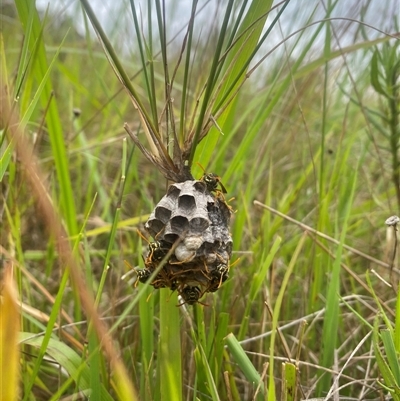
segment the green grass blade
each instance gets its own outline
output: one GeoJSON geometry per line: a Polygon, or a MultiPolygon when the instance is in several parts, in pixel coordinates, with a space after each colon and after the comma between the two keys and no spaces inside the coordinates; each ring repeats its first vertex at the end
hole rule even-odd
{"type": "MultiPolygon", "coordinates": [[[[208,376],[207,371],[209,368],[207,359],[205,362],[201,350],[207,350],[207,342],[213,339],[206,337],[204,310],[204,307],[201,305],[194,305],[194,315],[196,324],[194,331],[192,335],[193,340],[196,347],[195,351],[196,371],[196,375],[197,389],[198,393],[203,394],[207,394],[212,392],[212,389],[210,389],[210,385],[208,382],[208,376]]],[[[213,337],[212,333],[209,337],[213,337]]]]}
{"type": "Polygon", "coordinates": [[[10,162],[13,151],[12,141],[7,146],[0,158],[0,182],[2,181],[5,173],[7,169],[10,162]]]}
{"type": "Polygon", "coordinates": [[[45,334],[40,342],[39,356],[38,354],[35,365],[32,374],[31,379],[27,385],[26,384],[24,401],[27,401],[32,388],[41,368],[41,364],[50,343],[51,337],[53,334],[53,329],[60,313],[63,295],[67,285],[69,276],[68,270],[66,269],[63,274],[60,284],[58,292],[50,315],[49,321],[47,325],[45,334]]]}
{"type": "Polygon", "coordinates": [[[380,373],[384,381],[386,388],[390,392],[393,397],[394,401],[400,401],[400,393],[394,375],[385,359],[383,354],[381,351],[379,343],[380,342],[379,329],[379,316],[375,320],[374,327],[373,340],[374,354],[376,358],[380,373]]]}
{"type": "Polygon", "coordinates": [[[220,400],[214,379],[213,374],[210,368],[207,357],[202,346],[198,342],[195,352],[196,363],[198,367],[202,366],[202,370],[204,371],[207,378],[207,386],[211,395],[213,401],[220,401],[220,400]]]}
{"type": "Polygon", "coordinates": [[[392,332],[392,336],[394,336],[393,330],[393,326],[388,315],[385,311],[381,303],[374,290],[371,282],[370,273],[368,270],[366,273],[366,281],[370,289],[372,295],[378,308],[379,308],[380,316],[383,320],[385,324],[387,329],[392,332]]]}
{"type": "Polygon", "coordinates": [[[269,268],[276,254],[279,249],[282,239],[279,237],[277,237],[274,242],[266,257],[265,258],[263,254],[262,260],[263,260],[260,270],[256,272],[253,278],[251,283],[251,287],[249,293],[249,299],[247,300],[246,309],[243,318],[238,337],[239,341],[243,340],[245,337],[247,332],[250,313],[253,303],[265,280],[269,268]]]}
{"type": "MultiPolygon", "coordinates": [[[[225,89],[218,103],[213,110],[213,114],[216,114],[219,109],[222,108],[224,103],[239,85],[240,81],[244,76],[252,60],[265,41],[275,25],[279,20],[283,12],[289,3],[289,1],[285,2],[268,28],[259,41],[257,35],[260,35],[260,27],[262,27],[265,21],[269,11],[272,5],[272,1],[268,2],[260,3],[252,2],[253,9],[250,9],[243,23],[243,25],[239,31],[236,46],[238,46],[241,42],[247,44],[240,57],[244,61],[238,65],[242,68],[236,68],[230,75],[230,79],[226,81],[223,87],[225,89]],[[249,28],[253,31],[249,37],[240,38],[249,28]],[[265,18],[260,18],[263,14],[265,18]]],[[[237,67],[236,62],[234,67],[237,67]]]]}
{"type": "Polygon", "coordinates": [[[20,368],[20,348],[18,339],[21,328],[20,321],[20,308],[17,288],[13,276],[13,270],[11,264],[3,269],[1,282],[2,292],[0,304],[0,370],[1,374],[0,383],[0,399],[7,401],[16,401],[18,398],[21,366],[20,368]]]}
{"type": "Polygon", "coordinates": [[[133,86],[129,77],[125,70],[110,41],[104,31],[88,1],[86,0],[81,0],[81,3],[93,26],[102,42],[103,45],[114,71],[127,90],[132,99],[140,110],[140,112],[145,118],[146,122],[152,129],[153,133],[157,133],[158,131],[147,112],[137,92],[133,86]]]}
{"type": "Polygon", "coordinates": [[[135,4],[133,0],[130,0],[131,9],[134,22],[134,25],[137,38],[137,42],[139,47],[139,51],[146,85],[148,100],[150,104],[152,113],[153,121],[156,122],[158,117],[157,114],[157,108],[154,80],[154,73],[151,74],[152,81],[150,81],[149,75],[147,69],[147,65],[150,64],[150,68],[152,68],[152,55],[150,54],[148,58],[150,62],[147,62],[145,58],[144,47],[145,47],[142,41],[142,34],[137,15],[135,4]]]}
{"type": "Polygon", "coordinates": [[[224,312],[221,312],[218,317],[216,331],[214,339],[214,347],[213,354],[214,356],[210,362],[210,366],[214,366],[213,375],[214,373],[214,379],[218,385],[220,378],[220,374],[222,366],[224,350],[225,343],[224,339],[228,332],[229,314],[224,312]]]}
{"type": "Polygon", "coordinates": [[[380,333],[384,347],[389,366],[396,382],[396,386],[400,388],[400,367],[399,363],[398,356],[395,349],[392,335],[393,333],[386,329],[380,331],[380,333]]]}
{"type": "MultiPolygon", "coordinates": [[[[272,1],[260,1],[252,1],[240,27],[239,28],[236,37],[240,37],[224,59],[224,71],[229,68],[230,70],[215,100],[218,103],[223,97],[225,93],[231,93],[235,91],[239,84],[235,82],[244,76],[246,68],[254,55],[253,52],[256,47],[267,17],[267,13],[270,9],[272,1]],[[256,23],[246,35],[240,36],[250,28],[249,27],[256,23]],[[260,19],[262,15],[266,16],[260,19]]],[[[212,157],[213,152],[222,136],[217,128],[212,128],[207,137],[198,147],[197,152],[198,158],[204,165],[208,164],[212,157]]],[[[232,102],[218,119],[218,123],[222,130],[226,136],[230,135],[229,122],[236,112],[235,102],[232,102]]],[[[217,106],[218,110],[213,110],[214,113],[218,112],[220,107],[217,106]]],[[[214,73],[211,70],[210,74],[214,73]]]]}
{"type": "MultiPolygon", "coordinates": [[[[52,150],[58,178],[60,191],[60,201],[69,234],[73,235],[78,232],[75,205],[69,172],[63,133],[62,125],[58,110],[57,103],[53,100],[49,105],[46,117],[52,150]]],[[[37,11],[34,7],[29,8],[29,2],[22,0],[16,0],[15,2],[22,25],[27,27],[30,19],[33,18],[31,36],[27,39],[29,42],[30,51],[33,51],[35,44],[35,40],[41,36],[40,33],[42,29],[41,23],[37,11]],[[30,12],[34,14],[32,18],[30,12]]],[[[42,37],[35,53],[34,68],[32,72],[38,82],[42,82],[48,70],[47,57],[44,43],[42,37]]],[[[41,103],[43,107],[47,106],[48,100],[52,95],[53,89],[50,80],[47,81],[42,90],[41,103]]]]}
{"type": "Polygon", "coordinates": [[[182,85],[182,98],[180,112],[180,118],[179,139],[182,144],[184,142],[185,134],[185,130],[187,99],[188,86],[190,71],[190,65],[192,53],[192,45],[193,35],[195,16],[198,0],[194,0],[192,3],[191,14],[187,34],[186,53],[184,71],[184,75],[182,85]]]}
{"type": "Polygon", "coordinates": [[[244,374],[247,379],[253,384],[254,392],[259,384],[261,392],[257,396],[257,401],[264,401],[264,391],[265,393],[264,385],[259,374],[232,332],[226,338],[226,343],[230,352],[241,370],[244,374]]]}
{"type": "Polygon", "coordinates": [[[66,37],[64,37],[53,58],[39,85],[39,86],[32,100],[24,114],[21,119],[20,124],[23,129],[25,128],[29,121],[33,113],[37,106],[37,104],[40,99],[47,84],[50,74],[55,63],[61,50],[66,37]]]}
{"type": "Polygon", "coordinates": [[[90,387],[92,388],[92,392],[91,397],[94,399],[101,399],[101,386],[102,382],[101,371],[102,360],[101,356],[100,345],[96,334],[92,327],[88,331],[88,347],[89,353],[91,358],[89,367],[90,373],[90,387]]]}
{"type": "MultiPolygon", "coordinates": [[[[5,50],[4,39],[3,33],[0,33],[0,72],[1,70],[0,79],[1,85],[3,86],[6,91],[6,93],[10,93],[10,88],[9,75],[7,65],[7,59],[5,50]]],[[[3,142],[5,138],[3,135],[3,129],[4,131],[3,127],[0,131],[1,132],[0,141],[0,148],[3,144],[3,142]]],[[[4,99],[1,101],[8,101],[11,99],[4,99]]]]}
{"type": "Polygon", "coordinates": [[[268,394],[268,401],[275,401],[276,395],[275,393],[274,364],[275,344],[276,332],[278,329],[278,322],[281,308],[286,289],[288,285],[289,280],[294,269],[307,237],[307,233],[304,233],[300,239],[297,245],[284,276],[273,310],[272,323],[272,330],[270,344],[270,350],[269,369],[270,373],[269,377],[268,394]]]}
{"type": "MultiPolygon", "coordinates": [[[[347,183],[342,197],[343,203],[341,210],[339,210],[341,223],[340,232],[340,243],[337,248],[336,255],[332,270],[331,277],[328,288],[326,307],[322,338],[322,348],[321,365],[329,368],[333,365],[334,359],[334,353],[337,346],[337,337],[332,335],[332,333],[337,333],[339,322],[339,305],[340,283],[340,274],[343,249],[347,232],[352,203],[354,198],[357,181],[357,168],[351,174],[347,183]]],[[[317,386],[317,393],[320,397],[329,390],[331,380],[328,375],[323,375],[317,386]]],[[[358,164],[361,163],[363,156],[358,159],[358,164]]]]}
{"type": "Polygon", "coordinates": [[[282,381],[283,379],[282,401],[296,401],[297,399],[296,395],[297,381],[297,367],[292,363],[283,363],[282,366],[282,381]]]}
{"type": "Polygon", "coordinates": [[[204,310],[202,305],[198,304],[195,304],[193,310],[194,308],[194,313],[196,324],[196,339],[197,343],[201,345],[203,349],[207,349],[207,342],[206,338],[204,310]]]}
{"type": "MultiPolygon", "coordinates": [[[[84,363],[82,365],[82,359],[76,352],[61,341],[50,338],[46,346],[46,353],[52,357],[56,362],[66,370],[73,380],[79,381],[79,386],[82,391],[90,390],[90,373],[88,365],[84,363]]],[[[41,352],[43,348],[44,337],[36,335],[33,333],[20,332],[20,342],[33,347],[41,352]]],[[[100,387],[101,400],[112,401],[113,399],[105,389],[102,384],[100,387]]]]}
{"type": "Polygon", "coordinates": [[[398,289],[397,293],[396,304],[396,311],[395,309],[396,314],[395,321],[394,334],[394,338],[395,348],[397,353],[400,353],[400,292],[398,289]]]}
{"type": "Polygon", "coordinates": [[[344,47],[339,50],[331,51],[329,55],[323,54],[325,55],[312,61],[308,63],[304,66],[298,69],[293,75],[294,79],[298,79],[304,77],[309,74],[321,67],[327,62],[342,57],[345,55],[357,52],[359,50],[367,50],[375,46],[386,42],[392,38],[389,36],[384,36],[384,37],[372,40],[365,41],[344,47]]]}
{"type": "MultiPolygon", "coordinates": [[[[93,185],[94,185],[98,194],[100,203],[105,205],[109,201],[109,197],[105,187],[102,182],[102,178],[99,173],[99,169],[98,162],[92,155],[85,151],[83,154],[84,161],[85,159],[87,169],[91,172],[90,177],[93,181],[93,185]]],[[[73,122],[75,133],[79,133],[77,139],[79,143],[80,148],[86,148],[88,145],[88,141],[86,133],[83,130],[81,125],[80,118],[76,117],[73,122]]],[[[105,220],[109,221],[112,219],[107,215],[105,220]]]]}
{"type": "Polygon", "coordinates": [[[178,401],[182,400],[182,375],[180,321],[180,312],[177,306],[178,300],[176,292],[171,293],[169,289],[160,289],[160,324],[159,347],[157,363],[159,372],[161,401],[167,401],[174,400],[178,401]]]}
{"type": "Polygon", "coordinates": [[[219,33],[217,45],[214,54],[213,62],[208,76],[208,79],[204,96],[202,100],[201,108],[199,114],[196,125],[196,128],[189,157],[189,166],[192,166],[195,152],[197,147],[200,134],[203,129],[204,120],[214,88],[216,77],[216,73],[218,68],[220,55],[221,55],[224,41],[230,16],[232,12],[233,4],[233,0],[228,0],[224,16],[224,19],[221,27],[219,33]]]}
{"type": "Polygon", "coordinates": [[[370,75],[371,79],[371,83],[374,89],[380,94],[386,97],[388,97],[388,95],[384,89],[383,88],[380,82],[379,75],[378,61],[379,55],[380,54],[378,50],[375,50],[371,60],[371,70],[370,75]]]}
{"type": "Polygon", "coordinates": [[[140,326],[140,331],[142,347],[141,357],[142,365],[140,381],[141,385],[140,390],[141,399],[148,401],[154,401],[156,389],[154,387],[154,382],[148,373],[152,371],[154,362],[153,361],[155,351],[154,346],[154,334],[155,328],[154,322],[157,317],[155,314],[154,290],[149,287],[144,296],[140,298],[139,304],[140,326]]]}
{"type": "Polygon", "coordinates": [[[35,3],[31,1],[30,5],[30,9],[28,13],[29,16],[25,33],[25,37],[29,38],[24,40],[21,52],[20,62],[19,62],[17,75],[16,80],[14,98],[18,99],[21,89],[28,67],[30,61],[29,52],[29,39],[32,33],[33,19],[34,15],[33,8],[35,7],[35,3]]]}

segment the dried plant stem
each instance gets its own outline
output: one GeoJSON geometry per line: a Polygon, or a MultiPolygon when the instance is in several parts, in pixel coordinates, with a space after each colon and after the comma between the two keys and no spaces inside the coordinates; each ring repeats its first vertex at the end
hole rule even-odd
{"type": "Polygon", "coordinates": [[[392,287],[395,291],[396,294],[397,292],[397,284],[395,285],[393,278],[393,271],[395,263],[397,251],[398,244],[397,231],[397,226],[400,222],[400,218],[395,215],[390,217],[385,221],[386,226],[394,228],[393,229],[394,235],[394,244],[392,257],[390,263],[390,282],[392,287]]]}
{"type": "MultiPolygon", "coordinates": [[[[333,243],[339,245],[341,242],[327,235],[288,216],[267,205],[264,204],[256,200],[254,203],[255,206],[258,206],[268,210],[273,213],[299,226],[304,230],[308,231],[333,243]]],[[[373,257],[367,254],[345,244],[343,244],[343,248],[360,256],[378,265],[391,270],[391,265],[387,263],[373,257]]]]}
{"type": "Polygon", "coordinates": [[[393,270],[395,262],[395,258],[396,258],[398,242],[397,231],[397,226],[393,226],[394,238],[394,245],[392,258],[390,264],[390,281],[394,289],[393,276],[393,270]]]}

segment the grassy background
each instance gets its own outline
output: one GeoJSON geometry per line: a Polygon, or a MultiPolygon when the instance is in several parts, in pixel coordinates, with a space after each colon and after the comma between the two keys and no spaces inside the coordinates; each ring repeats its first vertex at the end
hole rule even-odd
{"type": "MultiPolygon", "coordinates": [[[[297,399],[335,394],[360,399],[376,399],[389,393],[399,400],[400,370],[396,359],[400,349],[399,332],[395,324],[398,273],[394,231],[384,220],[400,211],[397,153],[399,145],[399,61],[398,40],[384,33],[398,33],[398,0],[385,7],[375,0],[360,3],[347,1],[303,2],[292,0],[247,68],[249,78],[218,122],[223,134],[214,126],[196,150],[193,161],[220,175],[236,212],[231,223],[234,248],[230,278],[216,294],[207,294],[202,305],[177,307],[176,294],[146,286],[133,287],[134,278],[121,280],[128,269],[124,262],[141,267],[146,245],[136,233],[165,191],[167,182],[133,145],[123,129],[124,121],[142,137],[139,117],[130,98],[117,80],[80,4],[51,3],[47,13],[30,2],[1,3],[1,76],[2,96],[0,236],[2,271],[12,266],[20,301],[20,330],[19,398],[26,400],[79,399],[91,394],[92,399],[193,400],[291,399],[287,385],[296,387],[297,399]],[[295,379],[281,369],[282,361],[296,363],[295,379]],[[283,43],[297,28],[302,30],[283,43]]],[[[165,105],[165,84],[156,6],[150,1],[137,10],[144,39],[137,41],[130,6],[126,0],[115,7],[91,3],[141,101],[157,121],[165,105]],[[143,44],[152,90],[147,87],[138,43],[143,44]]],[[[191,129],[191,116],[210,73],[226,7],[225,2],[200,2],[193,31],[191,58],[177,70],[172,98],[180,139],[191,129]]],[[[171,73],[179,60],[190,7],[184,13],[177,1],[166,4],[166,45],[171,73]]],[[[242,2],[235,2],[225,32],[233,34],[242,2]]],[[[243,45],[230,54],[232,66],[247,49],[243,45]]],[[[267,30],[277,13],[272,11],[262,32],[267,30]]],[[[193,174],[200,178],[201,170],[196,167],[193,174]]],[[[161,120],[160,131],[168,129],[161,120]]]]}

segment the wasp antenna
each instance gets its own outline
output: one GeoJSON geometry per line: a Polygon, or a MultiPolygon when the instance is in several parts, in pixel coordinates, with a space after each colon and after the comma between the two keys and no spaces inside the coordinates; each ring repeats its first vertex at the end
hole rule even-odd
{"type": "Polygon", "coordinates": [[[139,281],[138,270],[134,267],[132,267],[125,259],[124,262],[125,264],[130,270],[124,274],[121,278],[121,280],[127,280],[132,274],[136,274],[137,276],[137,278],[134,284],[134,287],[136,287],[139,281]]]}
{"type": "Polygon", "coordinates": [[[121,280],[125,281],[128,278],[133,274],[137,274],[134,268],[131,268],[133,269],[129,271],[121,276],[121,280]]]}
{"type": "Polygon", "coordinates": [[[229,268],[233,266],[239,262],[241,258],[239,256],[239,258],[234,261],[234,262],[230,264],[229,268]]]}
{"type": "Polygon", "coordinates": [[[139,236],[149,244],[150,242],[141,232],[139,229],[136,229],[137,232],[139,236]]]}
{"type": "Polygon", "coordinates": [[[226,188],[225,187],[222,183],[220,179],[220,177],[216,177],[218,178],[218,182],[221,188],[222,192],[226,194],[227,192],[226,188]]]}
{"type": "Polygon", "coordinates": [[[206,171],[204,167],[198,162],[195,163],[201,168],[204,173],[206,173],[206,171]]]}

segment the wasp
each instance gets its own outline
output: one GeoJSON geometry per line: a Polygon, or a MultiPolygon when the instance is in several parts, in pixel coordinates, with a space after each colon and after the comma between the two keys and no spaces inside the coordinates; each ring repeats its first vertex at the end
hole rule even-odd
{"type": "MultiPolygon", "coordinates": [[[[164,288],[169,287],[172,289],[173,283],[170,278],[168,274],[162,269],[156,276],[150,284],[156,289],[164,288]]],[[[134,285],[136,288],[137,282],[146,283],[156,268],[153,263],[146,265],[146,268],[140,269],[134,269],[137,276],[137,279],[134,285]]]]}
{"type": "Polygon", "coordinates": [[[147,259],[152,262],[155,261],[159,262],[165,257],[169,250],[166,246],[163,240],[161,243],[160,241],[156,241],[154,242],[149,242],[148,249],[149,247],[149,252],[146,258],[147,259]]]}
{"type": "Polygon", "coordinates": [[[169,249],[164,241],[158,241],[150,242],[138,229],[137,232],[143,240],[145,240],[148,244],[148,253],[145,259],[144,259],[146,267],[149,265],[151,265],[155,262],[159,262],[165,257],[169,250],[169,249]]]}
{"type": "Polygon", "coordinates": [[[229,278],[229,270],[228,266],[224,263],[220,263],[216,268],[216,269],[211,272],[211,276],[210,285],[208,289],[209,292],[214,292],[218,290],[222,284],[223,283],[229,278]]]}
{"type": "Polygon", "coordinates": [[[220,186],[221,190],[222,193],[226,194],[227,192],[226,188],[223,185],[219,176],[213,173],[206,173],[202,176],[201,181],[205,182],[206,185],[209,192],[214,192],[219,191],[217,186],[220,186]]]}
{"type": "Polygon", "coordinates": [[[143,283],[146,283],[149,278],[150,277],[152,273],[149,269],[145,268],[144,269],[140,269],[136,270],[136,273],[139,281],[143,283]]]}
{"type": "Polygon", "coordinates": [[[211,192],[216,192],[221,191],[218,189],[218,185],[220,188],[222,193],[226,194],[227,192],[226,188],[225,187],[222,183],[220,177],[214,173],[206,173],[205,169],[198,163],[197,163],[203,171],[204,173],[200,180],[201,181],[203,181],[206,185],[208,191],[211,192]]]}
{"type": "Polygon", "coordinates": [[[199,287],[197,286],[186,286],[181,290],[180,289],[179,293],[185,302],[189,304],[190,305],[197,303],[202,295],[202,293],[199,287]]]}
{"type": "Polygon", "coordinates": [[[227,192],[226,188],[222,183],[220,177],[214,173],[206,173],[203,167],[198,163],[197,163],[203,170],[204,173],[200,180],[206,184],[206,187],[209,192],[215,192],[215,197],[220,203],[224,205],[227,212],[228,220],[233,213],[234,213],[234,209],[230,206],[228,202],[235,198],[233,198],[227,201],[224,196],[227,192]],[[219,185],[220,189],[217,189],[219,185]]]}
{"type": "Polygon", "coordinates": [[[129,277],[132,273],[136,274],[137,279],[136,280],[134,284],[134,287],[136,287],[139,281],[143,283],[146,283],[152,273],[152,270],[147,267],[143,269],[139,269],[131,266],[125,259],[124,262],[129,269],[130,269],[127,273],[122,276],[123,281],[124,280],[129,277]]]}

